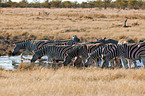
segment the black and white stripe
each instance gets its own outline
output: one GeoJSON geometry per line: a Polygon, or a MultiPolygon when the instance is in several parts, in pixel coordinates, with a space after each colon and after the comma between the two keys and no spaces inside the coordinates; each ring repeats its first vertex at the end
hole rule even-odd
{"type": "Polygon", "coordinates": [[[45,44],[47,41],[39,40],[26,40],[21,42],[15,43],[15,47],[12,54],[13,56],[17,54],[19,51],[19,50],[24,49],[26,50],[21,53],[21,57],[22,57],[24,53],[33,53],[35,49],[36,49],[41,46],[45,44]]]}
{"type": "MultiPolygon", "coordinates": [[[[120,46],[122,45],[109,44],[105,46],[102,51],[103,51],[102,54],[102,61],[101,66],[102,68],[110,63],[108,62],[116,58],[117,57],[121,59],[122,65],[125,69],[125,52],[124,47],[120,46]]],[[[114,66],[113,64],[112,67],[114,66]]]]}
{"type": "Polygon", "coordinates": [[[63,61],[66,54],[66,53],[72,49],[73,49],[73,46],[44,46],[36,50],[35,51],[33,57],[31,60],[31,62],[35,62],[38,58],[40,58],[45,55],[48,57],[48,62],[50,62],[52,60],[54,63],[57,59],[57,61],[63,61]]]}
{"type": "Polygon", "coordinates": [[[87,59],[85,63],[85,67],[87,67],[93,63],[93,60],[97,66],[99,66],[98,61],[97,63],[98,59],[101,59],[102,49],[105,47],[103,46],[100,47],[93,51],[87,59]]]}
{"type": "Polygon", "coordinates": [[[104,64],[108,62],[110,60],[115,57],[121,57],[122,62],[122,66],[125,68],[126,68],[125,66],[125,62],[124,58],[126,58],[128,61],[128,65],[130,69],[131,65],[130,61],[131,61],[135,64],[137,63],[134,61],[138,60],[142,60],[143,64],[144,67],[145,65],[145,43],[140,43],[142,44],[137,45],[139,44],[128,44],[116,45],[116,47],[113,47],[107,54],[103,54],[103,59],[105,61],[101,64],[104,64]]]}
{"type": "Polygon", "coordinates": [[[79,57],[79,55],[82,59],[84,65],[85,61],[85,60],[88,56],[87,46],[85,44],[83,45],[79,45],[72,49],[68,52],[67,53],[65,58],[64,65],[65,66],[69,64],[71,62],[72,58],[79,57]]]}

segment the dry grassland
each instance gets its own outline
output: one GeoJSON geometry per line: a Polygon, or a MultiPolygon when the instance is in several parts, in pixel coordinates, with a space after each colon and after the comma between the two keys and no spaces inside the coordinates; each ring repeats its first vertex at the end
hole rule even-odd
{"type": "MultiPolygon", "coordinates": [[[[114,39],[118,40],[131,38],[136,40],[145,39],[145,10],[127,10],[109,9],[103,10],[105,9],[99,9],[95,8],[91,9],[83,9],[79,8],[75,9],[60,9],[26,8],[0,8],[0,31],[1,35],[4,34],[8,34],[14,36],[22,35],[26,33],[26,32],[33,35],[37,36],[37,39],[47,38],[52,40],[71,39],[72,35],[76,35],[83,40],[87,40],[94,41],[97,39],[105,37],[114,39]],[[128,19],[127,25],[132,26],[127,28],[122,28],[124,21],[127,17],[128,19]]],[[[139,68],[141,69],[133,69],[129,70],[117,69],[113,70],[107,69],[85,69],[65,68],[61,68],[57,70],[50,69],[46,68],[40,68],[38,67],[33,70],[13,71],[0,70],[0,96],[145,96],[145,69],[139,68]]]]}
{"type": "Polygon", "coordinates": [[[145,69],[135,69],[130,70],[118,69],[113,70],[107,69],[85,69],[65,68],[61,68],[56,70],[45,68],[36,68],[35,70],[15,71],[10,71],[0,70],[0,95],[3,96],[145,96],[145,69]]]}
{"type": "Polygon", "coordinates": [[[1,8],[0,11],[0,33],[13,35],[14,36],[21,35],[26,33],[32,34],[38,37],[37,39],[41,39],[46,38],[53,40],[70,39],[71,39],[72,35],[76,35],[82,39],[83,40],[87,40],[94,41],[101,38],[105,37],[115,39],[117,40],[130,38],[131,39],[139,40],[141,39],[145,39],[145,10],[132,10],[112,9],[105,9],[107,10],[95,8],[89,9],[88,8],[84,9],[80,8],[72,9],[63,9],[65,8],[59,9],[55,8],[50,9],[40,8],[1,8]],[[126,18],[128,18],[127,25],[131,26],[132,27],[124,28],[122,27],[124,22],[126,18]]]}

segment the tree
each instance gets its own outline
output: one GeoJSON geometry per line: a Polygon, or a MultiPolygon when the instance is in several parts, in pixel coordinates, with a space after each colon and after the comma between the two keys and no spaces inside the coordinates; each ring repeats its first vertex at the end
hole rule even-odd
{"type": "Polygon", "coordinates": [[[109,7],[111,0],[104,0],[104,8],[107,9],[105,8],[109,7]]]}

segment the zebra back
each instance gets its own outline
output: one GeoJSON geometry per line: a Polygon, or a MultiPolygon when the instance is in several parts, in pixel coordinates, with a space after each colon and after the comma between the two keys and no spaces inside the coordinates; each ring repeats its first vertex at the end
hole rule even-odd
{"type": "Polygon", "coordinates": [[[40,49],[35,50],[33,57],[31,61],[34,62],[39,58],[45,55],[48,56],[48,61],[50,61],[50,59],[59,60],[63,60],[67,52],[73,48],[73,46],[60,46],[48,45],[50,46],[45,46],[38,48],[40,49]]]}
{"type": "Polygon", "coordinates": [[[87,44],[88,53],[92,53],[92,52],[101,46],[105,46],[104,45],[103,43],[97,43],[95,44],[87,44]]]}

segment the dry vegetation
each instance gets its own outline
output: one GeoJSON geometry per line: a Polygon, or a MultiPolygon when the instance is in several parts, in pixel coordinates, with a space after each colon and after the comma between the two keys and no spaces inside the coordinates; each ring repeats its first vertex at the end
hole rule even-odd
{"type": "MultiPolygon", "coordinates": [[[[117,40],[130,38],[136,40],[145,39],[145,10],[129,10],[109,9],[103,10],[105,9],[99,9],[95,8],[91,9],[83,9],[79,8],[75,9],[62,9],[24,8],[0,8],[0,34],[8,34],[14,36],[22,35],[28,33],[37,36],[37,39],[41,39],[46,38],[54,40],[71,39],[72,35],[76,35],[83,40],[91,40],[95,41],[97,39],[105,37],[115,39],[117,40]],[[122,28],[124,21],[127,17],[128,19],[127,25],[132,26],[127,28],[122,28]]],[[[107,69],[85,69],[65,68],[61,68],[56,70],[45,68],[40,68],[38,67],[33,70],[13,71],[0,70],[0,95],[3,96],[27,96],[25,95],[32,96],[97,96],[95,95],[102,96],[145,96],[145,69],[139,68],[141,69],[133,69],[129,70],[117,69],[113,70],[107,69]]]]}
{"type": "Polygon", "coordinates": [[[83,69],[67,68],[63,68],[55,70],[46,68],[37,68],[33,70],[19,71],[8,71],[0,70],[0,85],[1,83],[0,90],[0,95],[3,96],[55,96],[144,96],[145,94],[145,70],[143,69],[128,70],[118,69],[113,70],[105,69],[83,69]]]}
{"type": "Polygon", "coordinates": [[[0,32],[4,34],[8,34],[13,36],[22,35],[26,33],[26,32],[33,35],[37,36],[37,39],[41,39],[46,38],[53,40],[67,39],[71,39],[71,35],[76,35],[82,39],[83,40],[94,40],[105,37],[115,39],[117,40],[130,38],[131,39],[139,40],[141,39],[145,39],[144,35],[145,27],[145,14],[144,10],[136,10],[110,9],[105,9],[107,10],[95,8],[89,9],[90,8],[82,9],[83,8],[70,9],[66,8],[66,9],[63,8],[59,9],[55,8],[50,9],[40,8],[1,8],[0,23],[0,32]],[[131,26],[133,27],[125,28],[121,27],[123,26],[124,21],[127,17],[128,19],[127,25],[131,26]]]}

